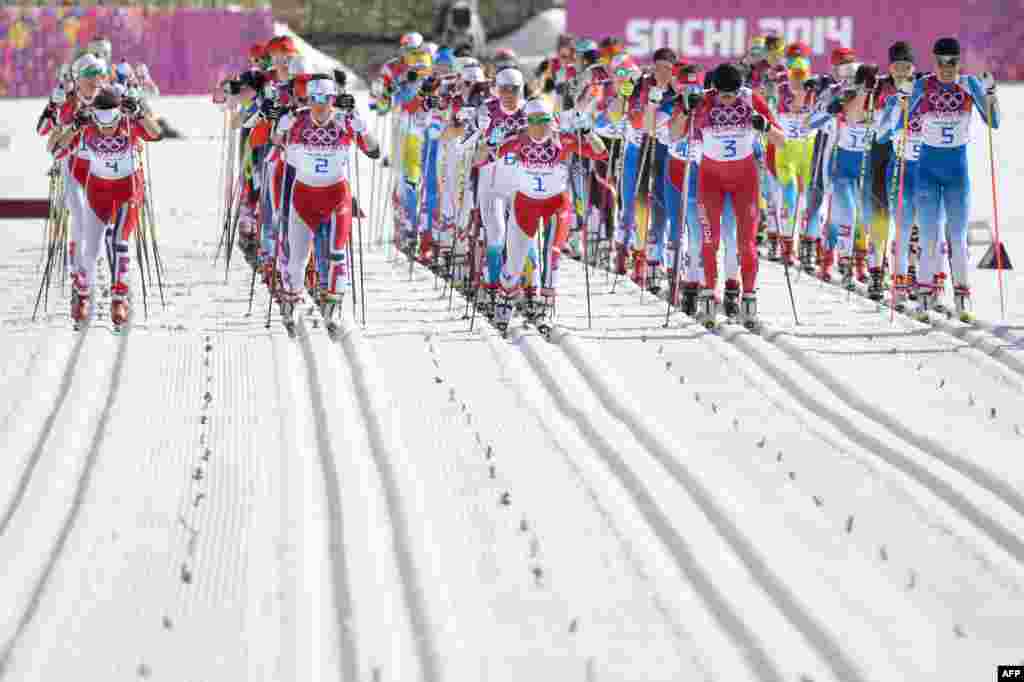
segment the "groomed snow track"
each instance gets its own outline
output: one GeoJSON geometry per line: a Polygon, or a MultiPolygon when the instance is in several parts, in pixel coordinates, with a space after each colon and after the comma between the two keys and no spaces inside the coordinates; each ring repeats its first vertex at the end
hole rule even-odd
{"type": "MultiPolygon", "coordinates": [[[[1024,325],[1019,317],[995,325],[991,293],[977,296],[982,322],[920,324],[806,275],[793,279],[801,325],[794,325],[782,269],[762,261],[759,286],[762,334],[729,324],[712,333],[675,312],[665,327],[665,303],[627,281],[591,270],[593,328],[588,328],[583,266],[564,258],[555,330],[548,339],[515,323],[506,340],[477,315],[474,331],[435,276],[401,256],[389,261],[364,221],[367,326],[357,326],[347,298],[341,332],[332,340],[315,310],[302,306],[296,339],[287,338],[275,314],[266,328],[267,294],[260,286],[248,315],[250,273],[236,257],[228,273],[210,262],[218,242],[215,193],[218,113],[193,100],[164,100],[171,118],[199,132],[192,141],[153,145],[168,285],[166,309],[155,302],[124,337],[112,336],[103,315],[81,334],[72,333],[60,294],[36,322],[31,320],[40,251],[37,227],[0,221],[0,233],[14,247],[0,270],[0,289],[10,304],[0,323],[0,564],[0,680],[101,679],[393,682],[519,682],[524,679],[592,682],[945,680],[985,679],[996,665],[1024,661],[1024,467],[1013,454],[1024,444],[1024,325]]],[[[35,196],[46,182],[42,161],[7,178],[35,196]]],[[[39,108],[31,102],[21,116],[30,126],[39,108]]],[[[19,144],[28,167],[37,157],[19,144]]],[[[372,191],[365,163],[362,193],[372,191]]]]}

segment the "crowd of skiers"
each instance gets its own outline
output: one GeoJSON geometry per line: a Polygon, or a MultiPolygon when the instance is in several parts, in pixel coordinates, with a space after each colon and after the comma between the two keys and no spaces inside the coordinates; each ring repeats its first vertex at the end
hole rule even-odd
{"type": "MultiPolygon", "coordinates": [[[[871,297],[902,310],[912,298],[921,317],[940,304],[950,274],[956,311],[970,320],[967,238],[970,180],[966,151],[974,110],[988,126],[998,127],[999,109],[993,76],[962,74],[958,41],[941,37],[925,65],[905,42],[892,43],[887,66],[860,63],[850,47],[831,52],[831,73],[813,74],[809,46],[770,36],[753,38],[745,59],[706,70],[663,47],[643,66],[626,53],[622,39],[559,37],[556,53],[526,73],[507,49],[482,64],[463,49],[435,45],[410,32],[370,85],[370,120],[359,111],[343,70],[316,74],[287,35],[250,48],[249,68],[218,83],[213,99],[223,107],[231,141],[226,155],[224,233],[229,250],[234,239],[277,302],[285,325],[292,329],[295,308],[308,292],[331,327],[336,323],[350,274],[353,217],[367,214],[356,198],[358,152],[386,167],[369,190],[389,198],[369,218],[380,225],[387,215],[389,239],[403,252],[451,280],[481,312],[503,329],[518,310],[526,322],[546,326],[555,300],[561,259],[564,254],[633,279],[708,324],[719,314],[756,326],[758,261],[761,256],[852,287],[862,281],[871,297]]],[[[112,65],[108,42],[83,56],[64,72],[39,125],[61,167],[72,225],[73,318],[87,316],[101,239],[111,260],[117,320],[127,318],[129,243],[145,186],[139,154],[160,133],[143,93],[153,87],[144,66],[112,65]]]]}
{"type": "Polygon", "coordinates": [[[356,112],[342,73],[308,74],[286,38],[253,49],[253,68],[226,85],[249,121],[250,162],[240,235],[268,284],[279,273],[278,295],[287,320],[304,281],[322,304],[335,304],[343,292],[352,207],[348,150],[355,143],[373,159],[381,154],[378,138],[386,138],[392,238],[402,251],[451,278],[482,312],[503,328],[517,309],[528,322],[544,322],[554,301],[562,254],[605,266],[653,291],[664,290],[685,312],[708,322],[719,312],[756,325],[759,244],[766,258],[853,286],[859,279],[877,301],[886,297],[901,310],[911,298],[922,316],[941,303],[947,273],[951,274],[956,311],[966,320],[971,316],[966,244],[970,182],[965,153],[974,109],[995,128],[1000,118],[992,75],[962,75],[959,43],[951,37],[936,41],[926,73],[905,41],[892,44],[887,67],[860,63],[850,47],[833,50],[830,74],[813,74],[809,46],[769,36],[752,39],[745,59],[706,71],[664,47],[643,67],[625,52],[622,40],[560,37],[555,55],[527,74],[507,50],[486,63],[411,33],[371,85],[371,123],[356,112]],[[307,261],[307,243],[321,244],[307,261]]]}

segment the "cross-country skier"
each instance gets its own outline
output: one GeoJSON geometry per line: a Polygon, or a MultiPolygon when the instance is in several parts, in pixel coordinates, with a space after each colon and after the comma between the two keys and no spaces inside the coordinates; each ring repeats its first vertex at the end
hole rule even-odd
{"type": "Polygon", "coordinates": [[[922,142],[917,172],[918,208],[922,254],[918,279],[920,314],[924,316],[935,304],[937,295],[932,278],[941,268],[942,254],[938,246],[941,217],[945,214],[956,310],[965,322],[971,318],[967,231],[971,185],[967,157],[972,112],[976,109],[986,124],[998,129],[1000,118],[995,79],[991,73],[985,71],[979,77],[960,73],[961,48],[956,38],[944,37],[935,42],[933,49],[937,72],[915,82],[909,107],[910,115],[921,114],[922,142]]]}
{"type": "Polygon", "coordinates": [[[754,156],[754,144],[759,133],[765,133],[772,144],[781,145],[785,138],[772,113],[763,99],[743,86],[743,75],[735,65],[723,64],[715,70],[712,79],[714,89],[707,93],[693,115],[694,139],[702,144],[703,155],[698,180],[698,198],[704,230],[703,257],[705,280],[698,304],[698,315],[705,323],[712,319],[716,311],[715,289],[718,275],[717,254],[720,240],[722,215],[726,197],[731,196],[737,220],[737,237],[743,289],[741,314],[746,324],[756,324],[757,310],[756,288],[757,274],[756,232],[757,228],[757,203],[759,191],[758,166],[754,156]]]}

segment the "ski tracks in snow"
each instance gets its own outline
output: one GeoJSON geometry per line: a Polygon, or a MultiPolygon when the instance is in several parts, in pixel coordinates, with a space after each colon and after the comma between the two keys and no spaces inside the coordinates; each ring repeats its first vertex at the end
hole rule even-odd
{"type": "Polygon", "coordinates": [[[17,489],[7,507],[0,542],[0,560],[5,567],[7,605],[0,627],[0,678],[5,677],[16,646],[31,624],[78,517],[83,501],[88,493],[94,466],[105,439],[112,410],[119,393],[129,337],[114,339],[103,332],[82,334],[75,341],[49,413],[40,428],[17,489]]]}

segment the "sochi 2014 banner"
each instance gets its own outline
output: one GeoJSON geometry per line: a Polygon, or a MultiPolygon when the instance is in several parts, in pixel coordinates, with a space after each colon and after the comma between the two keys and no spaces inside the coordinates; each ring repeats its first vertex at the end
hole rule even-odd
{"type": "Polygon", "coordinates": [[[693,0],[683,3],[667,0],[567,0],[568,30],[575,35],[596,38],[611,35],[622,36],[631,54],[644,61],[659,47],[671,47],[691,61],[709,65],[741,58],[752,35],[779,34],[787,42],[803,41],[813,49],[815,71],[828,70],[830,52],[838,46],[853,47],[861,61],[887,64],[888,45],[897,40],[907,40],[914,47],[919,68],[932,69],[930,48],[938,36],[956,36],[962,43],[965,66],[972,71],[993,70],[1001,80],[1024,80],[1024,25],[1024,3],[1020,0],[923,0],[920,4],[880,0],[840,0],[831,4],[808,0],[693,0]]]}
{"type": "Polygon", "coordinates": [[[123,58],[132,64],[146,63],[154,80],[164,94],[193,94],[210,92],[212,84],[220,71],[232,67],[243,68],[250,44],[269,39],[273,34],[273,20],[270,10],[244,11],[180,8],[106,7],[28,7],[0,6],[0,97],[39,97],[48,95],[56,83],[56,73],[60,65],[71,61],[96,37],[107,37],[112,43],[115,64],[123,58]]]}

